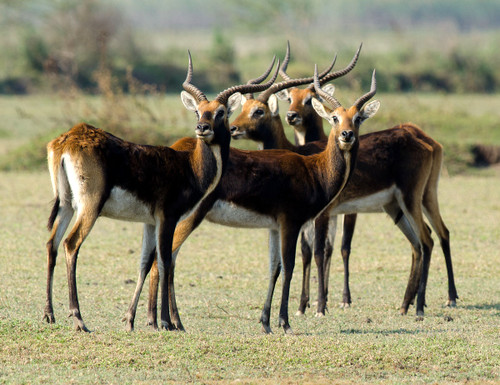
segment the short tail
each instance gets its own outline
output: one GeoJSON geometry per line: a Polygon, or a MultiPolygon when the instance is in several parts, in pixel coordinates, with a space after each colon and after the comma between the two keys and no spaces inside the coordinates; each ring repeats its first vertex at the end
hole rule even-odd
{"type": "Polygon", "coordinates": [[[54,203],[51,213],[49,217],[47,227],[50,232],[52,229],[59,210],[60,202],[59,196],[57,196],[54,203]]]}

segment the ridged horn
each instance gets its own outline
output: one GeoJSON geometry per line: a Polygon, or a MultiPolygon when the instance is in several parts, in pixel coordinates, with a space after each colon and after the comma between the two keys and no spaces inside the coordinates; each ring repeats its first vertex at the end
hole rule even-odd
{"type": "MultiPolygon", "coordinates": [[[[267,78],[271,71],[273,67],[275,62],[276,56],[274,56],[270,66],[269,67],[262,75],[254,79],[247,80],[247,84],[259,84],[267,78]]],[[[248,93],[244,96],[248,99],[254,99],[253,93],[248,93]]]]}
{"type": "MultiPolygon", "coordinates": [[[[277,67],[276,71],[272,77],[269,81],[263,84],[244,84],[236,86],[231,87],[219,93],[215,99],[221,103],[225,105],[227,102],[229,97],[234,93],[239,92],[243,94],[263,91],[271,86],[277,78],[280,64],[278,59],[277,67]]],[[[276,60],[276,56],[273,59],[273,67],[276,60]]]]}
{"type": "MultiPolygon", "coordinates": [[[[288,40],[287,43],[287,48],[284,60],[279,72],[281,77],[285,80],[292,80],[292,79],[286,72],[287,67],[290,59],[290,45],[288,40]]],[[[335,63],[336,59],[337,58],[335,58],[329,67],[319,74],[319,78],[321,79],[331,71],[335,63]]],[[[311,81],[309,82],[313,82],[313,77],[310,77],[311,81]]]]}
{"type": "MultiPolygon", "coordinates": [[[[343,69],[341,70],[336,71],[332,73],[326,74],[323,76],[319,75],[320,83],[321,86],[330,81],[341,77],[345,75],[351,71],[355,66],[358,60],[360,52],[362,47],[362,42],[350,63],[343,69]]],[[[314,85],[309,86],[313,89],[314,85]]]]}
{"type": "Polygon", "coordinates": [[[314,87],[317,94],[326,101],[335,109],[339,107],[341,107],[341,103],[334,97],[323,90],[321,87],[319,78],[318,73],[317,65],[315,65],[314,78],[314,87]]]}
{"type": "Polygon", "coordinates": [[[288,40],[287,42],[287,46],[286,53],[284,58],[283,63],[279,71],[280,76],[285,80],[291,80],[291,78],[286,72],[287,67],[289,62],[290,56],[290,44],[288,40]]]}
{"type": "Polygon", "coordinates": [[[375,95],[376,91],[376,73],[375,68],[373,71],[370,91],[365,94],[356,100],[353,105],[357,108],[358,111],[362,108],[365,103],[375,95]]]}
{"type": "Polygon", "coordinates": [[[188,71],[187,76],[185,80],[182,85],[185,91],[186,91],[190,94],[195,98],[197,102],[199,102],[203,100],[207,100],[207,98],[204,93],[191,83],[193,71],[192,60],[191,55],[189,49],[188,51],[189,62],[188,65],[188,71]]]}
{"type": "MultiPolygon", "coordinates": [[[[295,79],[290,78],[282,82],[274,84],[269,88],[263,92],[259,95],[258,100],[264,103],[268,100],[271,95],[285,89],[305,84],[310,84],[314,79],[314,77],[309,77],[305,78],[301,78],[295,79]]],[[[333,67],[336,61],[337,56],[336,55],[329,67],[318,76],[322,76],[324,74],[329,72],[333,67]]]]}

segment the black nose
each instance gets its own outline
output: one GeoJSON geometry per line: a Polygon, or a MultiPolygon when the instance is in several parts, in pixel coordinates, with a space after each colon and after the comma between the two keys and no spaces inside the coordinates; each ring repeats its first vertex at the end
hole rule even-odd
{"type": "Polygon", "coordinates": [[[239,127],[234,125],[230,127],[230,132],[233,133],[237,131],[238,128],[239,127]]]}
{"type": "Polygon", "coordinates": [[[287,118],[291,120],[296,119],[298,115],[297,112],[292,111],[288,111],[290,112],[287,112],[287,118]]]}
{"type": "Polygon", "coordinates": [[[196,127],[198,131],[202,132],[202,134],[205,130],[206,131],[210,129],[210,125],[207,123],[198,123],[196,127]]]}
{"type": "Polygon", "coordinates": [[[351,130],[347,131],[342,131],[341,134],[342,139],[349,142],[350,141],[351,141],[354,135],[353,131],[349,131],[351,130]]]}

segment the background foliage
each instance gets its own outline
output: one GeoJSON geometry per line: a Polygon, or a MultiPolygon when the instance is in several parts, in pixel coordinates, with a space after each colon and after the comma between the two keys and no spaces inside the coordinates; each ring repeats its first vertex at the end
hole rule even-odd
{"type": "Polygon", "coordinates": [[[158,86],[168,92],[178,92],[185,75],[186,49],[190,47],[195,57],[197,82],[206,90],[215,92],[232,81],[247,77],[254,65],[267,62],[273,54],[283,55],[287,39],[292,43],[292,73],[297,76],[309,75],[314,62],[327,63],[336,51],[341,58],[350,56],[361,40],[365,42],[357,79],[369,84],[369,68],[377,67],[381,91],[497,92],[500,84],[499,52],[493,48],[499,43],[500,2],[492,0],[484,0],[474,3],[467,0],[406,2],[391,0],[372,2],[364,0],[330,2],[325,0],[303,1],[272,0],[267,2],[216,0],[209,3],[197,0],[161,2],[109,1],[98,0],[43,2],[28,0],[13,2],[3,0],[0,4],[1,25],[6,32],[0,40],[3,56],[10,62],[0,74],[0,93],[26,93],[50,87],[63,87],[70,81],[88,92],[99,92],[95,72],[104,68],[110,69],[122,89],[127,90],[127,68],[140,81],[158,86]]]}

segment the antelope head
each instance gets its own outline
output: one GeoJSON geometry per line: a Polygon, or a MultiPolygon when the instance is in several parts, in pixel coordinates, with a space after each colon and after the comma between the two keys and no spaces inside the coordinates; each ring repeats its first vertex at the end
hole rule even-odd
{"type": "Polygon", "coordinates": [[[312,105],[317,114],[329,122],[338,139],[338,147],[343,151],[350,151],[356,143],[359,133],[359,127],[365,120],[375,115],[379,108],[380,104],[379,100],[374,100],[366,104],[376,93],[376,87],[375,70],[373,71],[370,91],[365,94],[356,100],[352,106],[347,109],[343,107],[337,99],[322,89],[317,74],[317,66],[315,72],[314,85],[316,93],[324,100],[331,105],[331,109],[326,108],[317,98],[312,99],[312,105]]]}
{"type": "MultiPolygon", "coordinates": [[[[241,100],[242,106],[242,111],[231,124],[231,134],[233,139],[250,139],[259,142],[266,142],[266,137],[272,135],[271,130],[277,130],[279,125],[279,132],[274,132],[274,137],[282,135],[282,125],[279,110],[277,94],[291,87],[296,87],[300,85],[313,83],[313,76],[307,78],[293,79],[289,78],[279,83],[276,83],[263,92],[255,99],[253,93],[248,93],[243,96],[241,100]]],[[[247,84],[258,84],[266,78],[272,67],[269,67],[267,71],[261,77],[247,81],[247,84]]],[[[324,77],[335,65],[336,57],[327,69],[319,75],[320,78],[324,77]]],[[[290,56],[287,49],[287,54],[279,72],[285,71],[290,56]]]]}
{"type": "MultiPolygon", "coordinates": [[[[311,130],[315,127],[322,130],[322,123],[321,119],[316,113],[312,105],[312,99],[319,97],[312,82],[308,86],[304,90],[296,87],[286,89],[281,92],[277,93],[278,98],[289,102],[290,106],[286,115],[286,122],[293,127],[304,138],[307,130],[311,130]]],[[[341,70],[328,74],[322,73],[319,77],[320,85],[322,86],[330,81],[345,75],[351,71],[356,65],[363,44],[361,44],[348,66],[341,70]]],[[[326,93],[333,95],[335,88],[332,84],[327,84],[322,88],[326,93]]],[[[285,79],[291,79],[286,72],[287,64],[280,69],[280,76],[285,79]]],[[[284,63],[288,64],[288,60],[290,55],[289,45],[288,44],[284,63]]],[[[321,133],[317,139],[321,139],[321,135],[325,134],[321,131],[321,133]]],[[[301,140],[300,144],[304,144],[301,140]]]]}
{"type": "MultiPolygon", "coordinates": [[[[275,73],[269,81],[263,84],[245,84],[231,87],[221,92],[211,101],[208,100],[204,93],[191,83],[193,69],[191,57],[189,52],[189,67],[187,77],[183,84],[184,91],[181,92],[181,98],[184,105],[188,110],[195,112],[198,120],[195,131],[196,136],[208,144],[212,143],[214,139],[221,136],[229,136],[229,118],[234,111],[239,106],[241,99],[241,93],[258,92],[266,89],[273,84],[277,76],[279,67],[279,63],[275,73]]],[[[274,65],[276,59],[274,58],[270,68],[271,70],[274,65]]],[[[270,73],[270,69],[266,76],[270,73]]]]}

